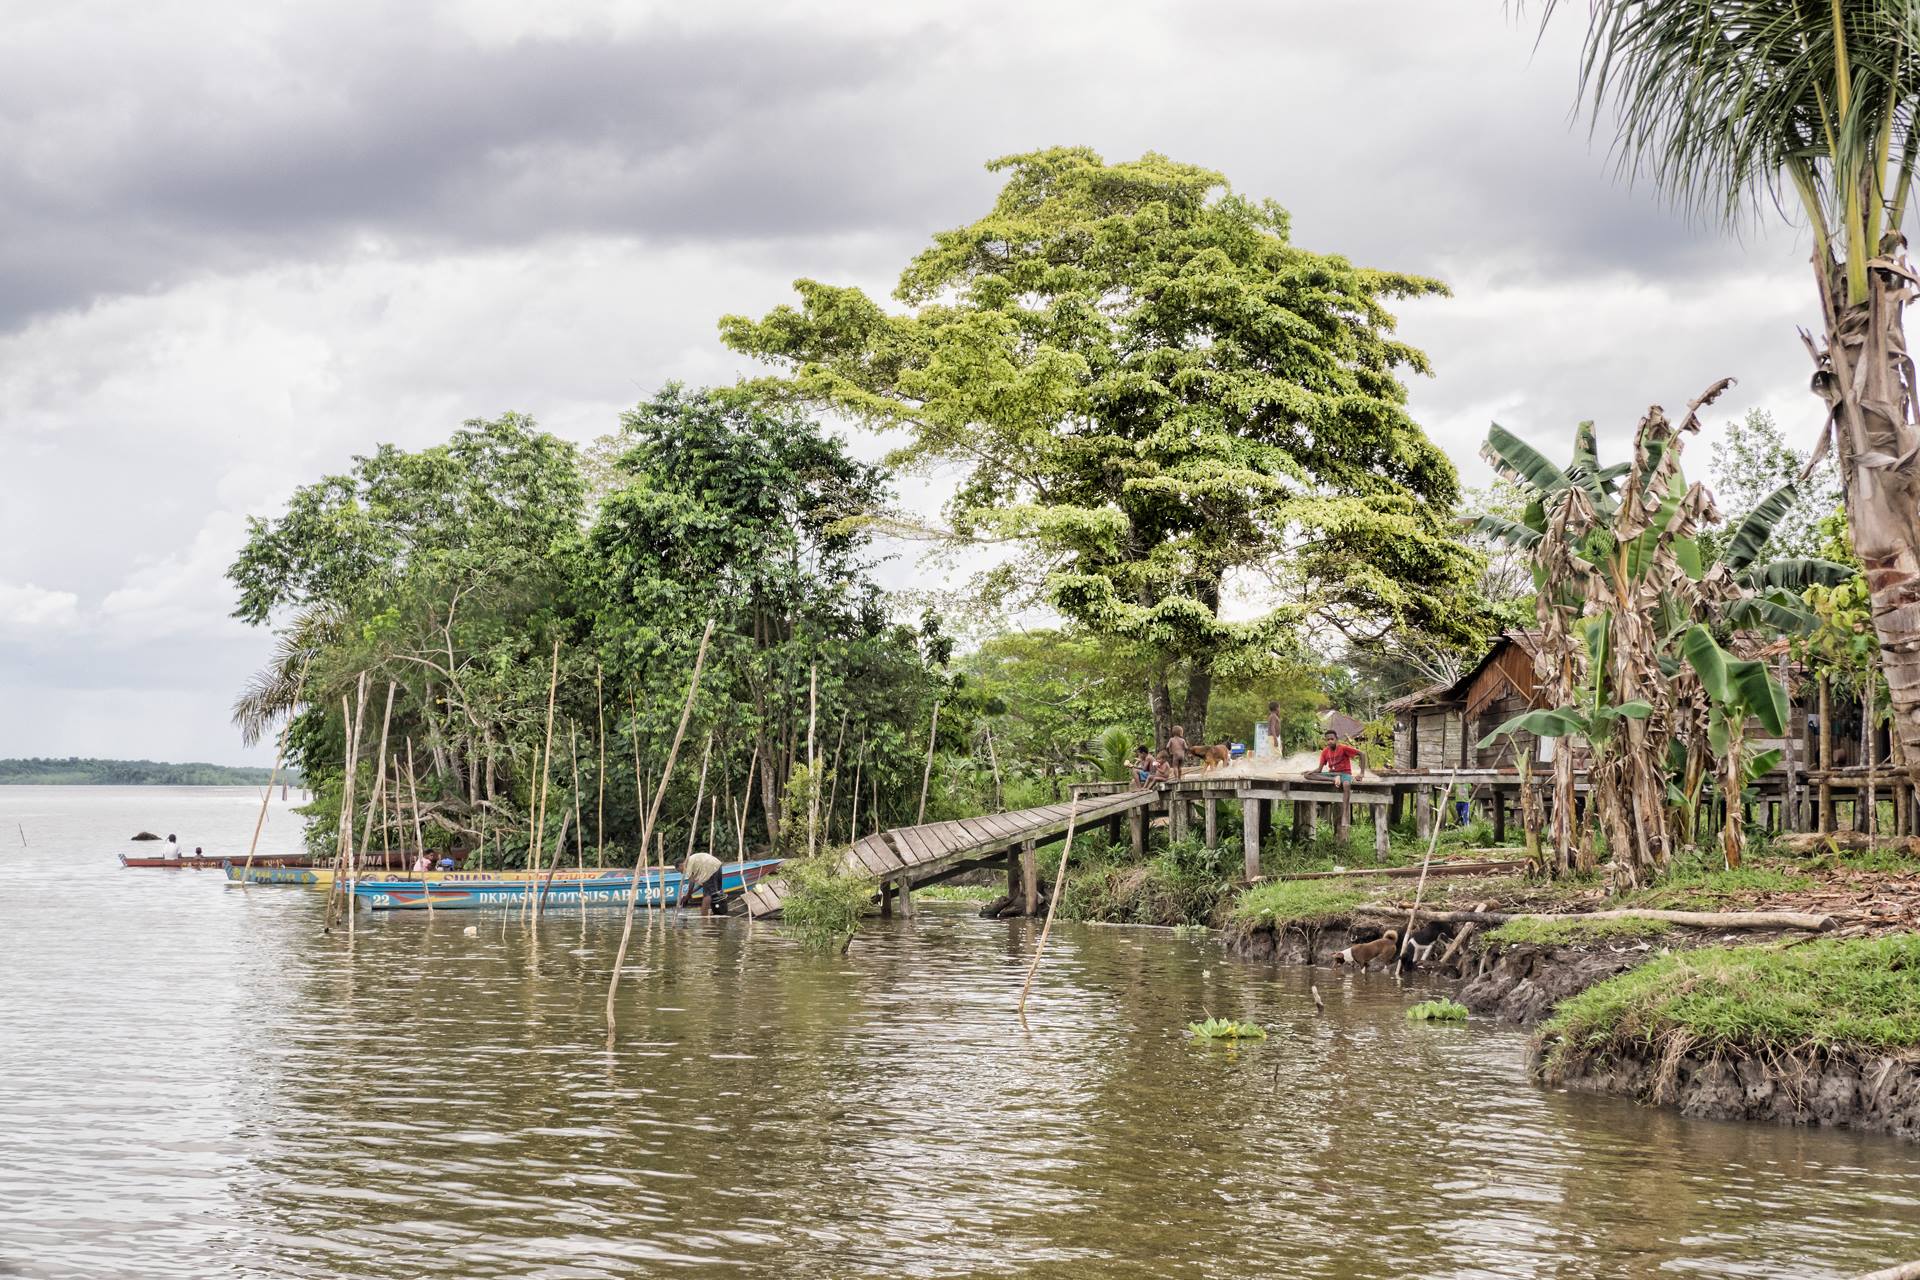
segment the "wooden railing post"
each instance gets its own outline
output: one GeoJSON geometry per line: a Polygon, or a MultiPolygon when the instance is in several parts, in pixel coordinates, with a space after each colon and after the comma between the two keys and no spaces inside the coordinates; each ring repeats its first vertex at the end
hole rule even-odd
{"type": "Polygon", "coordinates": [[[1261,875],[1259,824],[1259,808],[1262,801],[1245,796],[1242,800],[1243,842],[1245,877],[1250,883],[1261,875]]]}

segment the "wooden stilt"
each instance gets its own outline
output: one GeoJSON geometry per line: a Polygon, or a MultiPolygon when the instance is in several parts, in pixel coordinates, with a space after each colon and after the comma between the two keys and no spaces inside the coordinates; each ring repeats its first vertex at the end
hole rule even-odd
{"type": "Polygon", "coordinates": [[[1260,877],[1261,869],[1258,808],[1261,802],[1256,798],[1242,798],[1243,847],[1245,878],[1250,882],[1260,877]]]}
{"type": "Polygon", "coordinates": [[[1504,845],[1506,841],[1507,806],[1503,794],[1496,789],[1490,799],[1493,822],[1493,836],[1495,845],[1504,845]]]}
{"type": "Polygon", "coordinates": [[[1148,817],[1148,807],[1140,806],[1129,811],[1131,853],[1134,859],[1139,860],[1145,858],[1148,817]]]}
{"type": "Polygon", "coordinates": [[[1263,847],[1272,837],[1277,816],[1278,801],[1273,799],[1258,799],[1256,803],[1258,818],[1259,840],[1263,847]]]}
{"type": "Polygon", "coordinates": [[[1372,805],[1374,824],[1374,844],[1373,853],[1375,862],[1384,862],[1389,855],[1390,849],[1387,805],[1382,804],[1372,805]]]}
{"type": "Polygon", "coordinates": [[[910,878],[903,873],[898,880],[898,895],[901,917],[911,920],[915,915],[911,894],[912,888],[910,878]]]}
{"type": "Polygon", "coordinates": [[[1417,837],[1423,840],[1428,837],[1433,820],[1432,802],[1428,788],[1424,786],[1417,786],[1414,795],[1415,829],[1417,837]]]}
{"type": "Polygon", "coordinates": [[[1202,801],[1204,817],[1204,845],[1209,850],[1218,849],[1218,800],[1210,794],[1202,801]]]}
{"type": "Polygon", "coordinates": [[[1019,855],[1021,882],[1021,894],[1022,914],[1029,916],[1036,914],[1038,905],[1037,862],[1035,846],[1031,840],[1022,844],[1019,855]]]}
{"type": "Polygon", "coordinates": [[[1167,803],[1169,820],[1168,837],[1170,841],[1177,842],[1185,840],[1189,833],[1189,815],[1188,802],[1176,793],[1170,792],[1167,803]]]}
{"type": "Polygon", "coordinates": [[[880,897],[879,907],[881,918],[891,918],[894,914],[894,894],[892,882],[888,880],[882,880],[879,887],[880,897]]]}

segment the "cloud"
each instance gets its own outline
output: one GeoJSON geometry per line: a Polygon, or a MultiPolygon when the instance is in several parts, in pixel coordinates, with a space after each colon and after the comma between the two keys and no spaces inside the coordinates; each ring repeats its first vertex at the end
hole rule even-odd
{"type": "Polygon", "coordinates": [[[0,637],[36,639],[55,636],[75,626],[79,616],[79,597],[71,592],[46,589],[30,583],[14,584],[0,581],[0,637]]]}
{"type": "MultiPolygon", "coordinates": [[[[1541,42],[1497,6],[1084,0],[931,0],[917,4],[450,0],[401,5],[158,1],[138,6],[67,3],[12,16],[0,67],[0,584],[0,755],[48,749],[129,755],[111,737],[124,698],[127,737],[149,754],[236,758],[225,706],[269,641],[232,621],[224,572],[251,516],[383,441],[417,449],[469,418],[520,409],[580,442],[614,427],[619,410],[671,379],[726,382],[748,367],[714,339],[718,315],[773,307],[803,275],[884,292],[935,231],[981,216],[998,186],[986,159],[1071,142],[1123,159],[1152,150],[1221,170],[1242,193],[1279,200],[1303,246],[1448,280],[1455,296],[1407,305],[1400,333],[1432,354],[1436,376],[1412,382],[1413,410],[1468,474],[1491,417],[1550,444],[1587,416],[1616,447],[1649,402],[1677,406],[1721,373],[1741,378],[1724,418],[1759,402],[1791,426],[1812,411],[1793,325],[1808,320],[1803,247],[1790,226],[1740,240],[1678,218],[1652,193],[1617,182],[1605,151],[1572,116],[1578,24],[1564,21],[1541,42]]],[[[907,499],[937,507],[943,485],[903,482],[907,499]]],[[[898,560],[890,579],[930,578],[898,560]]]]}

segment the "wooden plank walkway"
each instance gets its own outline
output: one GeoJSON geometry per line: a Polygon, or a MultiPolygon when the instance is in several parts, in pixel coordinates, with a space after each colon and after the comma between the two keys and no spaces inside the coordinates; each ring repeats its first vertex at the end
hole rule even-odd
{"type": "MultiPolygon", "coordinates": [[[[1040,843],[1065,834],[1072,805],[1060,803],[979,818],[914,825],[862,836],[842,857],[843,865],[856,874],[884,880],[932,881],[968,865],[1016,850],[1028,842],[1040,843]]],[[[1082,797],[1074,822],[1080,830],[1127,812],[1166,802],[1163,793],[1147,790],[1082,797]]],[[[783,879],[776,877],[761,881],[743,895],[751,916],[761,918],[779,913],[787,890],[783,879]]]]}

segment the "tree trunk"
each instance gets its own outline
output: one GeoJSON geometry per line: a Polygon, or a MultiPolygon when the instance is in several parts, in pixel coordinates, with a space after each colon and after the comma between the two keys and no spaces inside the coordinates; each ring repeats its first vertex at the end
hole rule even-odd
{"type": "Polygon", "coordinates": [[[1742,789],[1745,755],[1744,716],[1728,715],[1728,738],[1726,748],[1722,753],[1719,785],[1724,811],[1721,843],[1725,868],[1730,869],[1738,868],[1742,862],[1744,839],[1742,789]]]}
{"type": "Polygon", "coordinates": [[[1186,731],[1187,740],[1197,746],[1207,743],[1206,723],[1212,683],[1211,656],[1197,656],[1192,661],[1188,676],[1182,724],[1186,731]]]}
{"type": "Polygon", "coordinates": [[[1163,745],[1171,735],[1173,716],[1169,685],[1163,675],[1157,674],[1149,679],[1147,691],[1153,723],[1155,746],[1163,745]]]}
{"type": "Polygon", "coordinates": [[[1909,288],[1903,276],[1882,266],[1868,269],[1868,300],[1841,306],[1844,275],[1816,269],[1827,321],[1827,349],[1817,353],[1814,389],[1829,405],[1833,444],[1846,495],[1851,538],[1867,579],[1895,731],[1903,744],[1910,771],[1920,765],[1920,526],[1916,526],[1916,498],[1920,493],[1920,469],[1912,420],[1914,390],[1902,319],[1909,288]]]}

